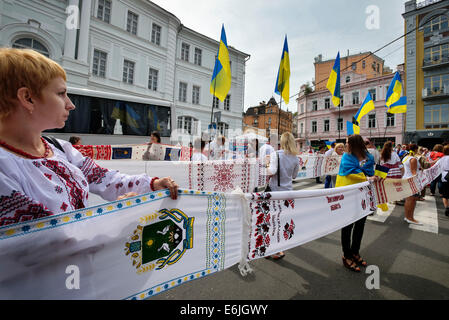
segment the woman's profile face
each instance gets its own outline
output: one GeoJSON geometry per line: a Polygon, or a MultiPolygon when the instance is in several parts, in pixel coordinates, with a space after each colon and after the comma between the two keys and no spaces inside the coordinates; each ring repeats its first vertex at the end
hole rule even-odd
{"type": "Polygon", "coordinates": [[[150,140],[151,143],[158,143],[157,139],[158,138],[153,135],[151,135],[150,140]]]}

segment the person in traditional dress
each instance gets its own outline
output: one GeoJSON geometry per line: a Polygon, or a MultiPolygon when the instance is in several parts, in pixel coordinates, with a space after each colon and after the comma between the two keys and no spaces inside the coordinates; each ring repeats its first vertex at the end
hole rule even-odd
{"type": "MultiPolygon", "coordinates": [[[[374,175],[374,157],[368,151],[362,136],[355,134],[348,137],[348,150],[342,157],[336,181],[336,187],[360,183],[369,180],[378,180],[379,178],[374,175]]],[[[360,272],[360,266],[367,267],[367,262],[361,257],[359,252],[363,235],[366,216],[345,227],[341,231],[341,239],[343,254],[342,260],[345,267],[355,272],[360,272]]]]}
{"type": "Polygon", "coordinates": [[[145,174],[131,176],[100,167],[91,158],[85,157],[68,142],[55,138],[51,144],[41,136],[44,130],[64,127],[70,112],[76,108],[67,95],[66,74],[63,68],[55,62],[35,51],[27,49],[0,48],[0,226],[16,223],[88,207],[89,192],[93,192],[110,201],[147,192],[168,188],[172,199],[177,199],[178,185],[169,177],[160,178],[150,177],[145,174]]]}

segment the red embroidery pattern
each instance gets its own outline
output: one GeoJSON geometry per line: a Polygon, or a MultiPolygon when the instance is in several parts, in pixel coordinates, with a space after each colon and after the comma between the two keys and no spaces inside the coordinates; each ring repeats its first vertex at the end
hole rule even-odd
{"type": "Polygon", "coordinates": [[[88,158],[86,158],[83,163],[83,164],[80,169],[87,178],[87,182],[90,184],[93,183],[97,184],[101,184],[106,172],[108,172],[108,170],[99,166],[92,160],[88,158]]]}
{"type": "Polygon", "coordinates": [[[256,227],[254,236],[256,241],[255,248],[252,252],[252,258],[255,258],[256,255],[260,257],[264,256],[267,249],[270,245],[271,240],[269,235],[271,215],[270,214],[270,203],[271,193],[265,193],[259,194],[257,193],[252,195],[254,201],[257,196],[257,201],[253,210],[251,202],[250,207],[253,214],[257,215],[256,227]]]}
{"type": "Polygon", "coordinates": [[[4,196],[0,197],[0,226],[8,225],[20,222],[22,222],[47,216],[54,214],[41,204],[37,203],[33,203],[31,199],[25,195],[18,191],[13,190],[10,196],[4,196]],[[7,216],[5,215],[11,212],[15,212],[13,216],[7,216]]]}
{"type": "Polygon", "coordinates": [[[84,208],[83,195],[84,197],[85,192],[80,186],[76,180],[73,176],[70,170],[64,164],[57,161],[47,159],[42,161],[42,165],[48,168],[56,174],[60,181],[64,183],[70,203],[73,209],[77,209],[84,208]]]}

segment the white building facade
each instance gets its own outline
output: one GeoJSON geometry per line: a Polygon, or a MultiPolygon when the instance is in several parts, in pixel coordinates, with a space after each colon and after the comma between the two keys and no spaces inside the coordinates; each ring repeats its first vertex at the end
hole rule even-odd
{"type": "MultiPolygon", "coordinates": [[[[0,47],[33,48],[61,64],[67,72],[68,91],[77,108],[71,115],[64,130],[71,133],[118,134],[147,136],[154,130],[160,131],[162,136],[168,137],[174,129],[179,128],[188,133],[195,134],[206,129],[210,122],[213,99],[209,91],[210,83],[219,42],[185,27],[177,17],[153,3],[145,0],[0,0],[0,47]]],[[[250,56],[229,46],[232,75],[232,83],[228,98],[224,103],[220,101],[214,111],[220,113],[218,128],[224,133],[225,129],[241,129],[245,78],[245,63],[250,56]]],[[[218,38],[221,26],[216,25],[218,38]]]]}

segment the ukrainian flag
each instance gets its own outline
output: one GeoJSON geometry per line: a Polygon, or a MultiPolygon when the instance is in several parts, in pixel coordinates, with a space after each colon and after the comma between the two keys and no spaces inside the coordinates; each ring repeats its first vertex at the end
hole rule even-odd
{"type": "Polygon", "coordinates": [[[369,91],[363,103],[359,109],[354,117],[357,122],[360,123],[363,116],[367,114],[371,111],[375,109],[374,103],[371,96],[370,92],[369,91]]]}
{"type": "Polygon", "coordinates": [[[402,88],[401,78],[399,72],[396,72],[390,84],[387,92],[385,102],[386,100],[386,107],[388,108],[399,100],[401,96],[402,88]]]}
{"type": "Polygon", "coordinates": [[[336,187],[338,187],[355,184],[363,182],[367,180],[366,176],[370,176],[374,175],[374,159],[372,155],[368,153],[366,154],[367,160],[363,166],[364,167],[360,167],[359,161],[357,157],[353,155],[348,153],[344,153],[341,160],[340,165],[339,172],[337,176],[336,183],[336,187]]]}
{"type": "Polygon", "coordinates": [[[391,105],[387,111],[389,113],[406,113],[407,111],[407,98],[406,96],[402,96],[399,100],[391,105]]]}
{"type": "Polygon", "coordinates": [[[339,52],[338,52],[334,65],[332,69],[326,86],[332,95],[332,102],[335,107],[338,107],[340,104],[340,57],[339,52]]]}
{"type": "Polygon", "coordinates": [[[360,134],[360,127],[357,125],[349,121],[347,121],[347,135],[349,136],[355,134],[360,134]]]}
{"type": "Polygon", "coordinates": [[[384,179],[387,177],[389,170],[389,168],[382,166],[378,164],[376,164],[375,169],[374,175],[384,179]]]}
{"type": "Polygon", "coordinates": [[[327,145],[328,150],[331,149],[331,146],[333,142],[329,141],[325,141],[326,147],[327,145]]]}
{"type": "Polygon", "coordinates": [[[131,107],[127,104],[122,102],[117,102],[115,105],[111,114],[111,118],[118,120],[120,120],[122,123],[134,128],[138,129],[139,128],[139,124],[138,123],[140,119],[140,117],[138,113],[131,107]]]}
{"type": "Polygon", "coordinates": [[[279,68],[276,81],[275,92],[281,96],[288,105],[289,102],[289,85],[290,69],[289,54],[288,49],[287,36],[285,36],[284,45],[279,68]]]}
{"type": "Polygon", "coordinates": [[[215,61],[215,64],[211,82],[210,89],[211,94],[215,96],[222,101],[224,101],[230,89],[231,85],[231,71],[229,55],[224,25],[222,26],[221,37],[217,57],[215,61]]]}

